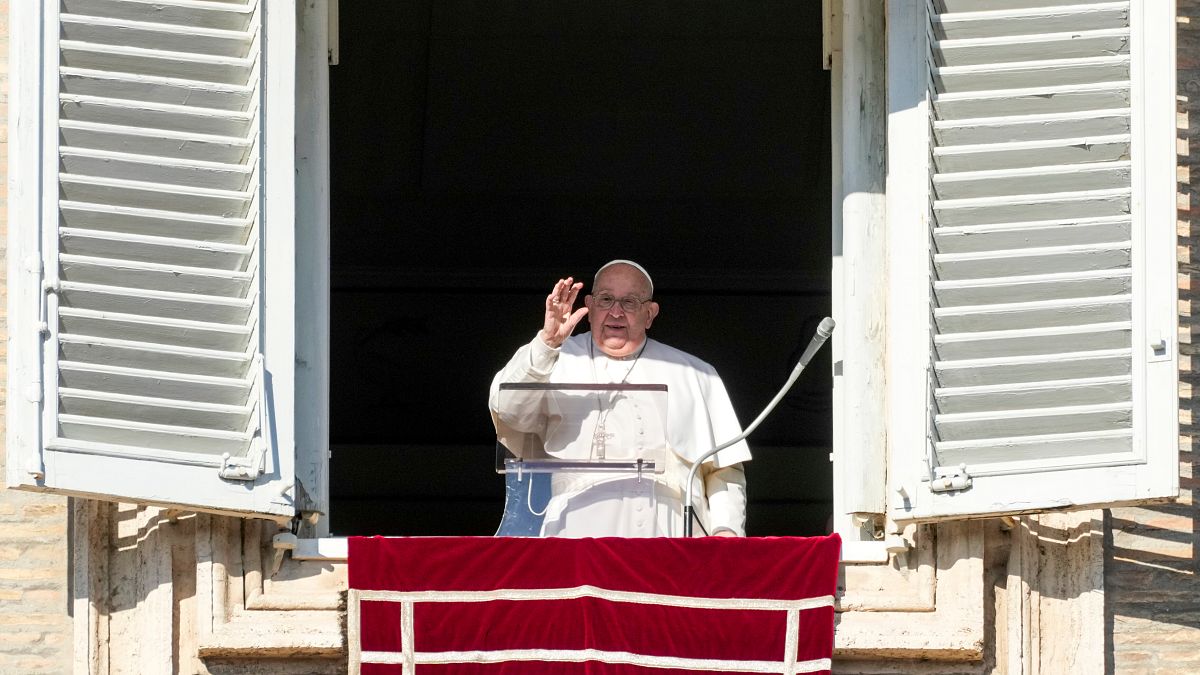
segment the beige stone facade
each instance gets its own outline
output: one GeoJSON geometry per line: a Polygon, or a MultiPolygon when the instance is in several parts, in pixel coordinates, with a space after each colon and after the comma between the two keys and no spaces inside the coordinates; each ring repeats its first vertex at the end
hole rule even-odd
{"type": "Polygon", "coordinates": [[[1195,293],[1200,289],[1200,52],[1200,1],[1178,0],[1177,43],[1179,120],[1178,163],[1178,214],[1180,303],[1180,498],[1175,504],[1138,508],[1113,508],[1106,518],[1105,574],[1106,620],[1113,670],[1122,673],[1195,673],[1200,667],[1200,596],[1200,511],[1196,499],[1197,477],[1200,464],[1200,399],[1195,395],[1200,373],[1200,304],[1195,293]]]}
{"type": "MultiPolygon", "coordinates": [[[[82,501],[0,490],[0,673],[337,673],[345,669],[345,566],[340,564],[282,561],[277,570],[271,539],[275,526],[259,522],[82,501]]],[[[1200,509],[1195,500],[1200,406],[1193,394],[1200,370],[1195,290],[1200,285],[1200,65],[1200,0],[1178,0],[1179,200],[1181,351],[1181,496],[1176,504],[996,521],[974,526],[982,545],[983,603],[976,647],[952,653],[918,649],[888,659],[874,658],[867,650],[841,654],[834,672],[1023,673],[1192,673],[1200,670],[1200,509]]],[[[0,138],[0,171],[7,173],[7,144],[0,138]]],[[[954,561],[931,558],[930,567],[950,566],[954,561]]],[[[6,22],[8,3],[0,0],[0,22],[6,22]]],[[[7,55],[7,23],[1,23],[0,34],[7,55]]],[[[886,631],[878,637],[883,654],[889,640],[886,631]]]]}

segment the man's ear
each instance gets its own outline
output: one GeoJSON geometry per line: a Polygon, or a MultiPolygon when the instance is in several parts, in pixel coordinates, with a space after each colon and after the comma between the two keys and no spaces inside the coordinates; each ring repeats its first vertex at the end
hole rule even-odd
{"type": "Polygon", "coordinates": [[[646,324],[646,328],[649,329],[660,310],[659,304],[654,301],[648,303],[649,316],[646,324]]]}
{"type": "Polygon", "coordinates": [[[587,294],[584,299],[584,303],[587,308],[591,311],[593,303],[593,297],[591,294],[587,294]]]}

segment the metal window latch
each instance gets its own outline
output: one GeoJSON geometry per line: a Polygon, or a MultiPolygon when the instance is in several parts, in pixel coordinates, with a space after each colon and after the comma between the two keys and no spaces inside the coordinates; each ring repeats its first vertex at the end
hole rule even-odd
{"type": "Polygon", "coordinates": [[[961,491],[969,489],[972,484],[972,477],[968,474],[965,462],[955,467],[934,467],[934,477],[930,482],[930,491],[935,492],[944,492],[961,491]]]}

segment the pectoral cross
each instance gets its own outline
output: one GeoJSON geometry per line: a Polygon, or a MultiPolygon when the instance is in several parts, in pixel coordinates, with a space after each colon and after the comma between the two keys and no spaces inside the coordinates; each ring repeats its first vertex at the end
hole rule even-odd
{"type": "Polygon", "coordinates": [[[606,455],[606,446],[607,440],[615,437],[615,434],[606,432],[605,423],[606,420],[602,418],[598,424],[593,435],[592,448],[594,456],[598,459],[605,459],[606,455]]]}

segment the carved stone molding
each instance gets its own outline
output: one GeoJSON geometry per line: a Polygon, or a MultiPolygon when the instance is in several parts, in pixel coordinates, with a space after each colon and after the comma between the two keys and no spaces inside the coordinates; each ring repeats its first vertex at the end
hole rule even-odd
{"type": "Polygon", "coordinates": [[[914,550],[886,565],[846,566],[843,610],[837,616],[834,653],[837,660],[918,658],[957,661],[975,661],[983,658],[985,637],[984,524],[975,520],[921,528],[916,534],[914,550]]]}
{"type": "Polygon", "coordinates": [[[198,602],[197,653],[201,656],[268,656],[275,657],[320,656],[338,657],[345,654],[345,601],[346,573],[344,564],[286,561],[272,579],[273,554],[264,555],[264,547],[269,547],[274,526],[262,522],[202,515],[197,527],[196,546],[196,594],[198,602]]]}

